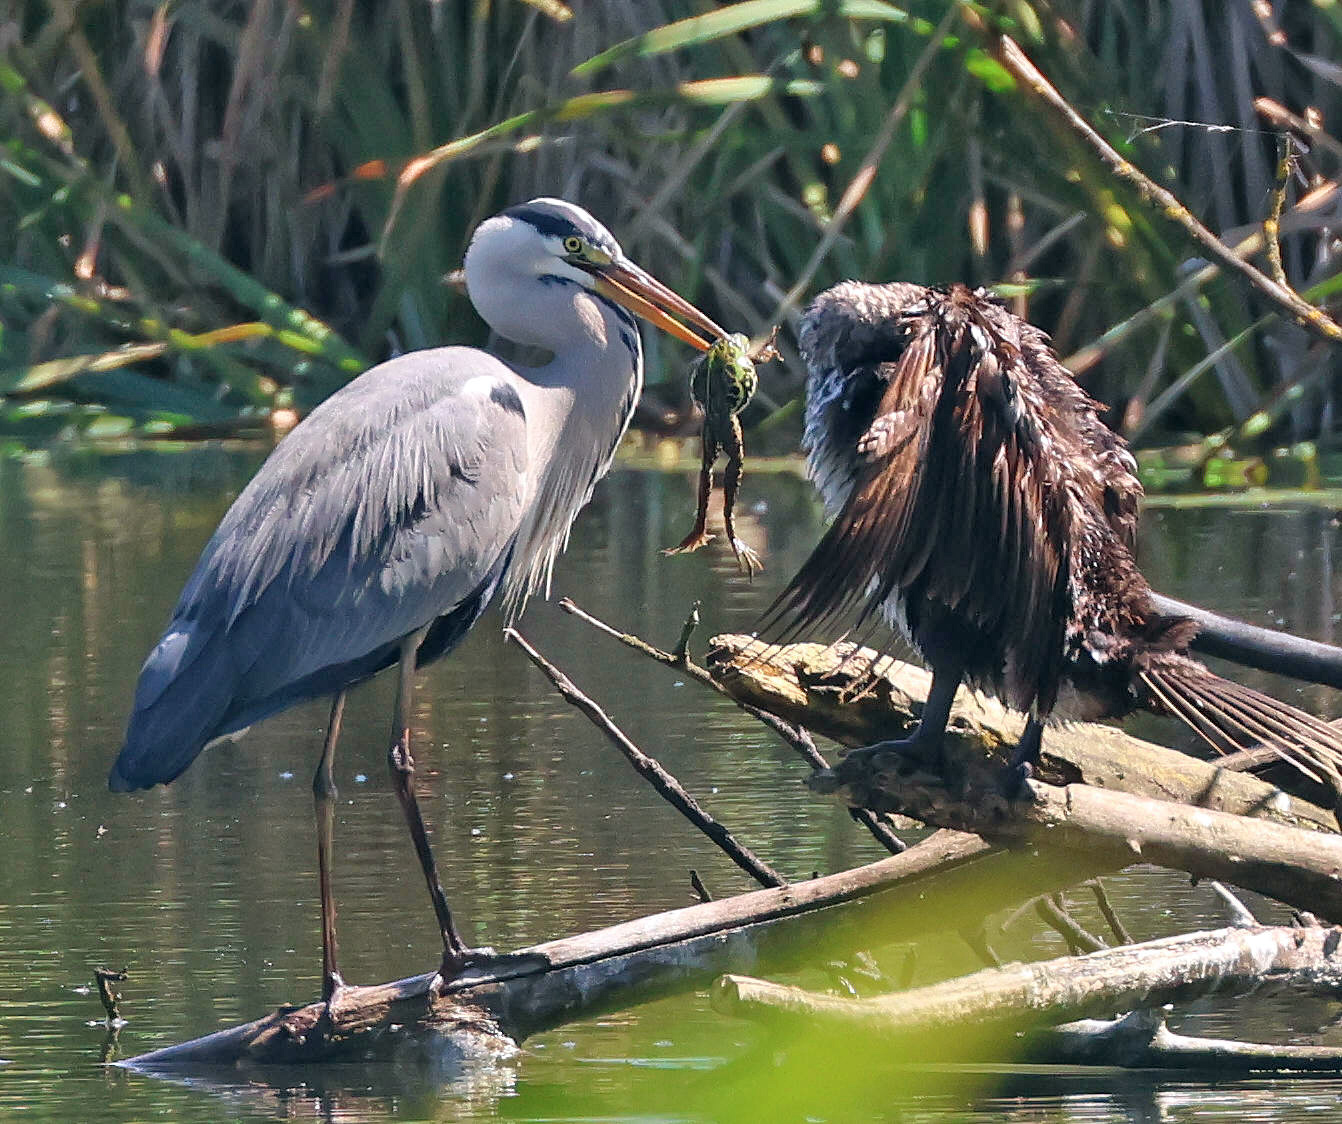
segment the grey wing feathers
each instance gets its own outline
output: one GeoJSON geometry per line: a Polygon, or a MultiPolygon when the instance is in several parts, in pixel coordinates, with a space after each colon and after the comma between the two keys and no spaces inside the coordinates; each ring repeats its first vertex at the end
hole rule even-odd
{"type": "Polygon", "coordinates": [[[330,398],[283,441],[234,504],[206,548],[177,605],[172,622],[142,671],[125,745],[111,779],[117,787],[141,787],[173,778],[211,740],[296,700],[289,692],[329,669],[346,668],[352,681],[378,669],[401,638],[447,613],[485,587],[493,594],[527,500],[527,448],[524,411],[500,363],[467,348],[411,354],[378,367],[330,398]]]}

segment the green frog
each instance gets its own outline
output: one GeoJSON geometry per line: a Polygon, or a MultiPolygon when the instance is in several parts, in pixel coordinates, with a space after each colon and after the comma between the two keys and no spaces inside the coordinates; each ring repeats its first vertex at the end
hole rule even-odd
{"type": "Polygon", "coordinates": [[[727,456],[723,492],[724,521],[729,542],[742,570],[750,577],[763,568],[759,555],[736,536],[734,525],[734,505],[743,471],[744,446],[739,414],[750,402],[759,383],[755,363],[772,360],[778,356],[772,337],[754,353],[750,352],[748,339],[743,334],[735,334],[716,340],[691,369],[690,395],[703,411],[702,452],[696,520],[692,532],[678,545],[663,552],[669,554],[695,551],[713,539],[706,529],[708,506],[713,484],[713,467],[720,452],[727,456]]]}

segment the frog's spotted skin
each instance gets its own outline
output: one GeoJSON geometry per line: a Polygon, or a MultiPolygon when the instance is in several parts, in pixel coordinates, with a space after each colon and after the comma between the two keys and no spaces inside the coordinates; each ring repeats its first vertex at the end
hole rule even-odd
{"type": "Polygon", "coordinates": [[[743,436],[738,416],[754,395],[758,381],[755,365],[748,351],[748,341],[744,335],[736,334],[718,339],[694,366],[691,373],[691,397],[703,409],[702,454],[696,521],[691,532],[680,544],[663,552],[669,554],[695,551],[714,538],[706,529],[708,503],[712,489],[713,466],[720,451],[728,457],[723,481],[724,520],[730,545],[743,571],[752,577],[763,567],[758,555],[736,536],[734,528],[734,505],[743,469],[743,436]]]}

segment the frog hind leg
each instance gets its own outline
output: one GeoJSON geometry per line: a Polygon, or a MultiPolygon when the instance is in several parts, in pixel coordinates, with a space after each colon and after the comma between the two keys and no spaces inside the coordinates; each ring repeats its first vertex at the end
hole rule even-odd
{"type": "Polygon", "coordinates": [[[705,436],[702,442],[702,456],[696,517],[693,529],[677,546],[665,549],[661,552],[665,555],[693,552],[705,545],[715,537],[706,530],[709,501],[713,482],[713,465],[718,453],[718,445],[705,436]]]}
{"type": "Polygon", "coordinates": [[[743,471],[743,439],[739,419],[734,415],[731,420],[732,428],[732,440],[726,451],[728,458],[724,475],[724,522],[728,539],[742,572],[753,580],[754,575],[763,569],[763,564],[757,553],[737,537],[734,527],[734,505],[743,471]]]}

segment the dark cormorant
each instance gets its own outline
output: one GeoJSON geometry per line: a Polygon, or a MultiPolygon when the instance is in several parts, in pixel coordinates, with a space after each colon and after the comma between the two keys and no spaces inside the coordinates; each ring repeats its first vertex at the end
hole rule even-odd
{"type": "Polygon", "coordinates": [[[766,616],[766,627],[790,637],[842,618],[864,624],[878,613],[914,645],[934,673],[919,729],[903,742],[879,744],[938,762],[952,697],[964,679],[1030,715],[1016,755],[1018,778],[1037,760],[1045,719],[1112,719],[1142,708],[1178,717],[1221,753],[1264,742],[1308,775],[1337,785],[1342,733],[1316,718],[1214,674],[1187,653],[1198,626],[1185,617],[1161,614],[1133,557],[1141,486],[1127,444],[1101,422],[1099,409],[1058,361],[1043,332],[961,284],[943,290],[902,283],[874,285],[846,281],[817,297],[803,318],[799,343],[809,371],[804,444],[811,473],[834,522],[766,616]]]}

